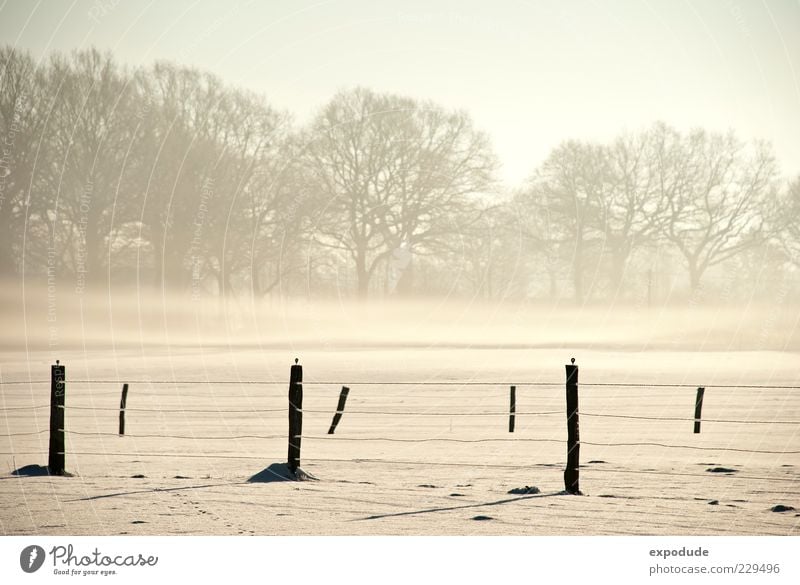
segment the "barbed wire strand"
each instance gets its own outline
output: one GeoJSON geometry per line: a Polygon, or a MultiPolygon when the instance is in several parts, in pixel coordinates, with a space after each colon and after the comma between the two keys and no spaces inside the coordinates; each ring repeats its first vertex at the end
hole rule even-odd
{"type": "MultiPolygon", "coordinates": [[[[117,412],[198,413],[222,414],[273,413],[282,413],[287,412],[287,408],[266,409],[185,409],[163,408],[140,408],[136,407],[122,409],[111,407],[58,406],[68,410],[87,410],[92,411],[117,412]]],[[[356,415],[401,416],[437,416],[458,417],[495,416],[509,416],[511,412],[483,412],[421,411],[412,411],[344,410],[341,414],[356,415]]],[[[636,420],[692,422],[698,419],[690,417],[673,417],[624,415],[601,413],[578,412],[581,416],[636,420]]],[[[736,419],[699,419],[705,423],[748,424],[786,425],[800,425],[800,421],[778,420],[736,419]]],[[[565,414],[560,411],[518,411],[513,414],[517,416],[548,416],[565,414]]],[[[32,410],[46,408],[51,405],[38,405],[29,407],[12,407],[0,408],[0,412],[5,411],[32,410]]],[[[304,413],[331,415],[336,414],[336,410],[314,409],[302,409],[304,413]]]]}
{"type": "Polygon", "coordinates": [[[275,439],[282,439],[286,440],[286,435],[246,435],[224,436],[177,435],[165,434],[131,434],[119,435],[118,433],[102,432],[83,432],[60,429],[59,430],[69,434],[84,436],[111,436],[115,437],[139,439],[144,438],[161,438],[178,439],[201,440],[232,440],[255,439],[262,439],[266,440],[275,439]]]}
{"type": "Polygon", "coordinates": [[[101,411],[120,412],[121,410],[127,412],[149,412],[172,413],[209,413],[213,414],[218,413],[250,413],[279,412],[283,413],[287,412],[288,408],[274,409],[184,409],[162,408],[153,408],[149,409],[143,408],[127,408],[123,409],[108,407],[93,407],[71,406],[59,406],[59,408],[63,408],[67,410],[86,410],[101,411]]]}
{"type": "MultiPolygon", "coordinates": [[[[551,387],[558,387],[563,386],[565,382],[515,382],[511,380],[503,381],[394,381],[382,382],[358,381],[344,382],[322,381],[305,381],[303,385],[328,385],[339,386],[343,384],[349,386],[363,385],[382,386],[505,386],[514,385],[518,387],[534,386],[551,387]]],[[[742,389],[800,389],[798,385],[733,384],[698,384],[676,383],[642,383],[638,382],[622,383],[581,382],[580,386],[585,387],[667,388],[689,388],[694,389],[698,387],[711,388],[742,389]]],[[[93,379],[65,380],[70,384],[214,384],[225,385],[285,385],[288,381],[227,380],[154,380],[93,379]]],[[[0,381],[0,385],[47,384],[50,380],[37,380],[35,381],[0,381]]]]}
{"type": "MultiPolygon", "coordinates": [[[[334,440],[343,441],[377,441],[411,443],[438,442],[474,443],[493,442],[549,442],[564,443],[562,439],[536,438],[496,438],[474,439],[458,439],[442,437],[434,437],[418,439],[404,439],[388,437],[347,437],[332,435],[317,436],[311,435],[302,435],[303,439],[317,440],[335,438],[334,440]]],[[[652,446],[666,448],[675,448],[708,451],[722,451],[767,454],[800,454],[800,451],[791,451],[787,450],[781,451],[757,450],[723,447],[706,447],[691,445],[676,445],[654,442],[606,443],[580,441],[581,445],[613,447],[623,447],[652,446]]]]}
{"type": "Polygon", "coordinates": [[[11,433],[7,434],[0,434],[0,437],[5,438],[39,435],[44,433],[49,432],[49,429],[44,429],[34,432],[11,433]]]}
{"type": "Polygon", "coordinates": [[[678,421],[689,422],[699,420],[704,423],[726,423],[749,424],[775,424],[800,425],[800,421],[774,420],[749,420],[741,419],[737,420],[729,419],[706,419],[704,418],[698,419],[686,417],[654,417],[646,416],[626,415],[606,414],[579,412],[580,416],[611,418],[625,419],[642,420],[671,421],[678,421]]]}
{"type": "Polygon", "coordinates": [[[269,457],[259,456],[248,456],[229,454],[216,454],[210,453],[198,454],[176,453],[132,453],[128,452],[122,453],[96,452],[59,452],[60,455],[81,456],[101,456],[105,457],[110,456],[135,457],[166,458],[173,458],[178,457],[182,458],[219,459],[231,459],[254,460],[268,461],[269,457]]]}

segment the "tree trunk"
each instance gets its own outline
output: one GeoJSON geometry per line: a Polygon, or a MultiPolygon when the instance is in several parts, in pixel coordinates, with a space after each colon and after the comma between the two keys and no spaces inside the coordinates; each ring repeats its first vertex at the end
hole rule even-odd
{"type": "Polygon", "coordinates": [[[218,296],[218,307],[219,317],[224,320],[226,312],[226,296],[230,291],[230,285],[227,272],[226,274],[221,267],[220,270],[217,274],[218,296]]]}
{"type": "Polygon", "coordinates": [[[154,241],[153,267],[152,280],[153,288],[157,290],[161,288],[163,283],[163,272],[161,251],[160,247],[156,246],[154,241]]]}
{"type": "MultiPolygon", "coordinates": [[[[179,291],[183,290],[187,283],[187,275],[183,264],[184,260],[183,254],[177,252],[175,244],[171,250],[168,241],[166,252],[163,258],[164,263],[162,276],[164,288],[175,291],[179,291]]],[[[162,260],[160,252],[157,256],[157,260],[160,264],[162,260]]]]}
{"type": "Polygon", "coordinates": [[[150,224],[150,240],[152,244],[152,285],[155,290],[161,289],[163,282],[163,275],[162,258],[164,243],[163,227],[158,224],[150,224]]]}
{"type": "Polygon", "coordinates": [[[97,285],[103,281],[104,273],[104,261],[103,238],[98,232],[98,228],[94,221],[96,219],[90,216],[86,229],[84,240],[84,268],[86,272],[84,275],[87,284],[91,284],[95,290],[97,285]]]}
{"type": "Polygon", "coordinates": [[[4,221],[2,227],[0,227],[0,276],[10,275],[14,273],[16,264],[13,252],[13,248],[12,231],[9,222],[4,221]]]}
{"type": "Polygon", "coordinates": [[[574,297],[576,303],[579,304],[583,303],[584,298],[583,283],[583,260],[582,256],[583,248],[582,236],[579,232],[577,236],[574,252],[573,263],[573,275],[574,297]]]}
{"type": "Polygon", "coordinates": [[[369,279],[369,274],[366,265],[366,252],[359,250],[356,256],[357,293],[358,300],[362,301],[366,300],[368,291],[369,279]]]}
{"type": "Polygon", "coordinates": [[[400,296],[409,296],[413,293],[414,277],[414,265],[413,258],[409,257],[407,263],[404,267],[400,268],[401,272],[398,277],[398,281],[395,288],[396,294],[400,296]]]}
{"type": "Polygon", "coordinates": [[[627,260],[627,254],[623,251],[620,250],[613,253],[611,261],[611,283],[615,296],[623,287],[624,273],[627,260]]]}
{"type": "Polygon", "coordinates": [[[255,258],[251,264],[250,276],[251,280],[251,293],[253,297],[259,298],[263,296],[261,289],[261,286],[258,265],[255,258]]]}
{"type": "Polygon", "coordinates": [[[555,300],[558,294],[557,271],[551,263],[547,269],[549,280],[549,296],[551,300],[555,300]]]}
{"type": "Polygon", "coordinates": [[[690,291],[695,292],[700,288],[701,284],[701,279],[703,274],[703,270],[698,266],[696,261],[689,259],[688,264],[690,291]]]}

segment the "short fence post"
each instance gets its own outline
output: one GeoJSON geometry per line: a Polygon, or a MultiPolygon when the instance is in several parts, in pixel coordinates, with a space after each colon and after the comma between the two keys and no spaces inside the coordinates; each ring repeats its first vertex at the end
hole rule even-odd
{"type": "Polygon", "coordinates": [[[516,386],[512,385],[510,388],[510,394],[509,429],[509,433],[513,433],[515,428],[516,397],[516,386]]]}
{"type": "Polygon", "coordinates": [[[580,442],[579,431],[578,366],[574,365],[575,359],[571,358],[571,364],[566,365],[566,395],[568,440],[567,445],[567,464],[564,472],[565,490],[567,494],[581,494],[579,487],[579,462],[580,442]]]}
{"type": "Polygon", "coordinates": [[[341,419],[349,392],[349,388],[343,385],[341,389],[336,412],[333,417],[331,425],[328,431],[328,434],[334,434],[335,430],[341,419]]]}
{"type": "Polygon", "coordinates": [[[697,391],[695,409],[694,434],[699,434],[701,427],[701,420],[703,401],[705,389],[704,387],[698,387],[697,391]]]}
{"type": "Polygon", "coordinates": [[[122,389],[121,399],[120,403],[119,424],[119,435],[124,437],[125,431],[125,417],[126,405],[128,389],[128,384],[124,382],[122,389]]]}
{"type": "Polygon", "coordinates": [[[300,464],[301,441],[302,429],[302,402],[303,398],[302,379],[302,366],[298,364],[299,359],[295,359],[295,364],[291,366],[289,389],[289,426],[288,449],[288,467],[293,473],[296,472],[300,464]]]}
{"type": "Polygon", "coordinates": [[[65,419],[65,367],[56,360],[56,365],[51,366],[51,394],[49,452],[48,466],[50,475],[65,476],[65,433],[64,429],[65,419]]]}

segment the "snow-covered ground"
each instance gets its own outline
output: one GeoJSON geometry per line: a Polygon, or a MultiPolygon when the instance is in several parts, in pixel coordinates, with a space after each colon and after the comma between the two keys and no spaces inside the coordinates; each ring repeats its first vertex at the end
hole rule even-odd
{"type": "Polygon", "coordinates": [[[604,351],[596,349],[352,348],[278,349],[183,348],[173,345],[166,349],[60,352],[67,369],[67,468],[75,477],[17,476],[12,471],[47,464],[50,352],[6,352],[0,355],[2,381],[46,381],[0,386],[0,446],[0,534],[799,534],[800,531],[800,390],[719,387],[725,385],[800,385],[800,361],[797,353],[776,351],[604,351]],[[247,481],[271,477],[264,469],[287,460],[287,378],[294,357],[301,357],[305,376],[302,467],[320,480],[307,482],[247,481]],[[581,368],[581,496],[561,495],[566,448],[564,365],[573,354],[581,368]],[[351,387],[345,413],[334,436],[326,434],[343,384],[351,387]],[[117,436],[121,381],[130,381],[126,437],[117,436]],[[701,434],[692,434],[692,419],[696,386],[706,386],[701,434]],[[509,387],[517,384],[516,431],[508,434],[509,387]],[[685,384],[689,387],[592,386],[607,382],[685,384]],[[264,384],[186,383],[190,380],[260,381],[264,384]],[[507,492],[525,486],[538,486],[539,494],[519,495],[507,492]],[[772,512],[775,505],[793,506],[798,511],[772,512]],[[116,380],[109,383],[80,383],[75,380],[116,380]],[[384,384],[404,381],[428,384],[384,384]]]}

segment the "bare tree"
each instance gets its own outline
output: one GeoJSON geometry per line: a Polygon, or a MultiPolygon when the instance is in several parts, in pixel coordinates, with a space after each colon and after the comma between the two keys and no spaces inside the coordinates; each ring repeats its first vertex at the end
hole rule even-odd
{"type": "Polygon", "coordinates": [[[538,206],[548,228],[549,245],[563,253],[571,268],[571,275],[575,301],[581,303],[589,294],[585,286],[586,270],[594,264],[595,274],[588,273],[595,281],[599,259],[603,249],[604,232],[598,228],[600,214],[610,195],[612,188],[604,149],[599,146],[573,141],[558,146],[534,174],[524,197],[529,205],[538,206]]]}
{"type": "Polygon", "coordinates": [[[649,130],[639,133],[621,135],[601,151],[607,167],[603,175],[610,183],[606,196],[597,200],[598,212],[592,216],[596,223],[597,230],[603,233],[605,251],[610,257],[610,282],[615,296],[622,292],[627,264],[635,250],[654,243],[658,236],[664,217],[666,199],[658,188],[658,176],[656,166],[671,132],[664,124],[657,124],[649,130]]]}
{"type": "Polygon", "coordinates": [[[21,259],[22,232],[26,216],[42,217],[46,215],[47,205],[36,189],[34,173],[37,165],[47,171],[48,145],[41,140],[45,121],[47,104],[45,84],[40,71],[29,54],[21,52],[9,46],[0,47],[0,162],[0,275],[13,273],[21,259]]]}
{"type": "Polygon", "coordinates": [[[57,214],[69,232],[66,236],[65,260],[78,278],[79,287],[86,281],[98,282],[103,278],[110,261],[109,252],[116,228],[126,221],[122,210],[127,210],[128,175],[126,167],[132,144],[137,138],[137,125],[130,122],[135,119],[135,97],[130,75],[119,68],[111,56],[93,49],[74,53],[69,59],[54,56],[47,70],[51,85],[59,88],[59,98],[50,120],[53,130],[50,134],[52,144],[51,155],[58,168],[53,177],[57,214]]]}
{"type": "Polygon", "coordinates": [[[780,247],[788,261],[796,267],[800,267],[800,177],[796,177],[793,181],[789,182],[783,191],[774,211],[772,224],[778,239],[780,247]]]}
{"type": "MultiPolygon", "coordinates": [[[[306,155],[320,198],[320,212],[316,228],[318,243],[347,254],[355,266],[357,297],[365,298],[375,271],[399,249],[405,249],[413,263],[413,255],[433,246],[456,227],[448,218],[468,206],[470,194],[489,189],[495,162],[485,136],[474,130],[468,116],[459,112],[447,112],[432,104],[421,104],[407,98],[359,89],[336,95],[316,119],[308,131],[306,155]]],[[[408,279],[413,272],[410,265],[402,278],[408,279]]]]}
{"type": "Polygon", "coordinates": [[[201,247],[205,264],[217,281],[217,289],[221,296],[231,291],[232,280],[237,277],[243,281],[255,276],[254,287],[262,294],[268,285],[259,278],[259,266],[265,259],[263,253],[264,240],[271,241],[274,236],[270,219],[274,217],[280,208],[288,205],[290,194],[283,189],[282,172],[287,162],[283,150],[286,145],[287,117],[276,112],[262,99],[252,94],[228,89],[225,98],[219,103],[220,152],[214,164],[215,196],[208,201],[207,236],[202,238],[201,247]]]}
{"type": "Polygon", "coordinates": [[[153,256],[151,260],[152,277],[156,286],[183,288],[191,282],[193,286],[200,286],[208,271],[204,243],[212,231],[211,221],[220,221],[220,206],[218,200],[225,193],[218,180],[218,165],[224,150],[225,134],[232,129],[224,124],[226,95],[223,85],[217,77],[186,68],[179,68],[167,63],[158,63],[152,69],[141,74],[140,83],[154,109],[147,119],[152,147],[143,169],[145,176],[139,196],[140,217],[143,238],[151,242],[153,256]]]}
{"type": "Polygon", "coordinates": [[[302,160],[302,147],[297,136],[290,134],[279,138],[273,143],[277,151],[267,159],[261,161],[251,185],[244,194],[247,201],[247,213],[249,246],[247,255],[250,259],[250,282],[252,295],[257,298],[265,296],[277,288],[283,293],[289,290],[289,276],[301,275],[303,268],[311,270],[306,253],[313,225],[312,218],[316,201],[309,172],[302,160]]]}
{"type": "Polygon", "coordinates": [[[472,297],[489,300],[526,296],[536,270],[534,266],[539,246],[537,239],[529,237],[527,230],[529,226],[524,216],[527,210],[516,205],[514,199],[500,203],[486,202],[477,211],[466,214],[460,221],[462,228],[450,238],[450,253],[440,258],[435,267],[453,283],[463,282],[468,285],[459,287],[472,297]]]}
{"type": "Polygon", "coordinates": [[[667,215],[661,234],[683,255],[689,274],[689,283],[692,290],[698,289],[703,275],[708,268],[719,264],[750,248],[759,245],[764,239],[767,225],[763,211],[774,187],[776,172],[775,162],[767,146],[759,143],[747,149],[731,134],[723,135],[697,130],[684,137],[673,159],[664,161],[673,169],[662,174],[673,177],[670,188],[664,191],[667,201],[667,215]]]}
{"type": "Polygon", "coordinates": [[[521,191],[506,201],[494,179],[496,164],[487,136],[475,129],[467,114],[409,98],[361,88],[337,93],[302,132],[293,132],[288,114],[272,109],[263,96],[229,87],[214,75],[165,63],[130,71],[95,49],[54,56],[38,66],[28,55],[5,46],[0,53],[0,275],[23,267],[27,274],[76,274],[79,282],[151,278],[158,286],[211,291],[222,298],[248,289],[255,300],[278,290],[291,293],[307,286],[324,295],[349,278],[359,299],[381,290],[386,295],[414,292],[450,292],[488,298],[558,294],[563,279],[582,303],[608,284],[611,296],[623,290],[629,268],[657,247],[673,262],[685,263],[690,287],[697,290],[710,268],[721,265],[760,274],[767,257],[772,266],[800,266],[800,178],[777,189],[776,166],[768,146],[699,130],[684,135],[664,123],[599,144],[568,141],[554,149],[521,191]]]}

